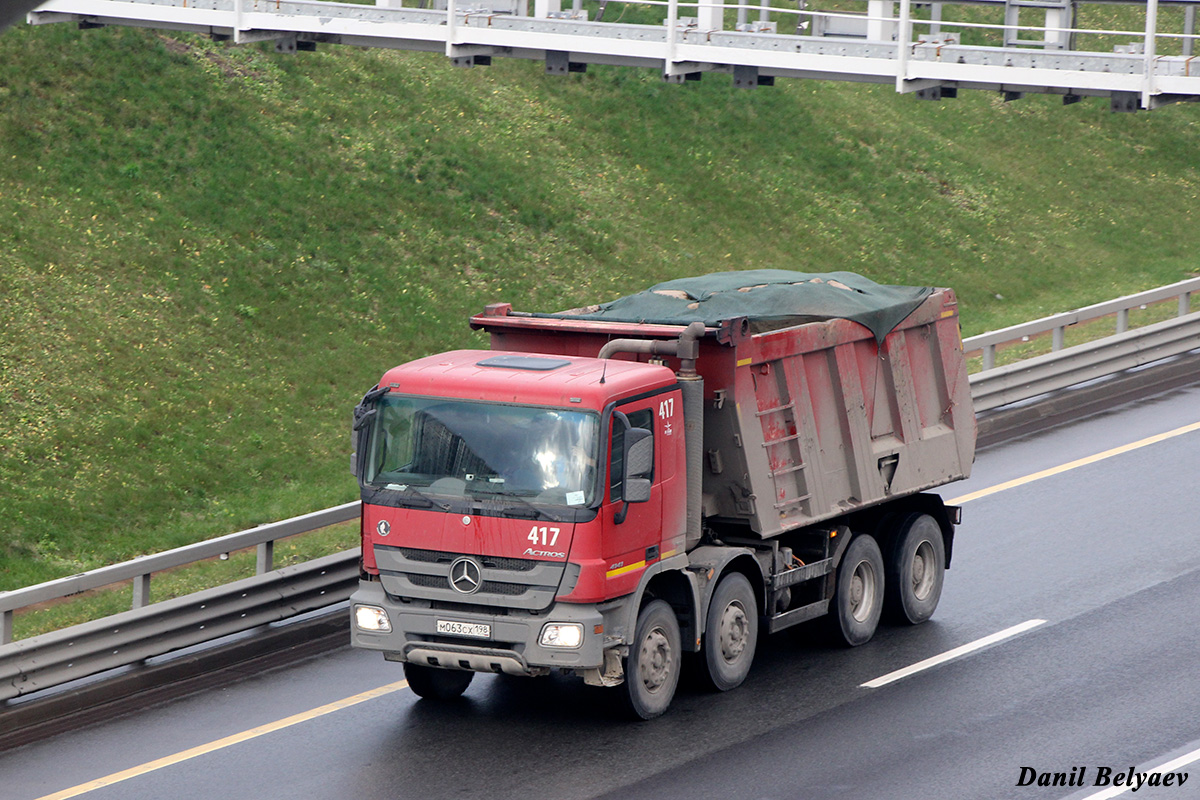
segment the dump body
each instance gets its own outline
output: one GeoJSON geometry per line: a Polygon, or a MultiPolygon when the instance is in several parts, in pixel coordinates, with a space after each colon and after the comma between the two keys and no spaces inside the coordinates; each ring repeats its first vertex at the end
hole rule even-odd
{"type": "MultiPolygon", "coordinates": [[[[864,325],[844,319],[806,323],[754,333],[747,318],[734,318],[705,329],[695,367],[704,381],[704,450],[703,481],[704,515],[710,523],[739,523],[765,538],[970,476],[976,429],[953,291],[937,289],[880,341],[864,325]]],[[[611,339],[675,340],[682,326],[522,315],[501,303],[472,318],[472,326],[489,332],[492,349],[594,357],[611,339]]],[[[670,357],[623,353],[618,358],[646,360],[659,357],[674,369],[679,361],[670,357]]]]}

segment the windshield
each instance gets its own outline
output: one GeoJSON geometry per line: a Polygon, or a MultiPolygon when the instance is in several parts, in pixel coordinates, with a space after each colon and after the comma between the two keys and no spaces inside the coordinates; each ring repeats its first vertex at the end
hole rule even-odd
{"type": "Polygon", "coordinates": [[[380,398],[370,438],[364,483],[372,488],[419,492],[423,496],[470,498],[498,496],[522,498],[536,503],[582,507],[590,505],[595,497],[599,422],[596,413],[389,394],[380,398]]]}

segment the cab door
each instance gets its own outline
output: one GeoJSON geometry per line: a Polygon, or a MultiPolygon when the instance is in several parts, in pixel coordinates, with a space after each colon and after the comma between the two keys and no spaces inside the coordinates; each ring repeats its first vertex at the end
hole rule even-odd
{"type": "Polygon", "coordinates": [[[602,554],[606,561],[606,577],[609,584],[609,597],[634,591],[646,567],[661,558],[663,522],[664,482],[674,476],[665,473],[675,465],[665,463],[663,442],[666,421],[659,417],[660,396],[653,396],[618,405],[615,410],[626,417],[631,428],[650,431],[653,451],[650,471],[639,476],[651,479],[650,501],[627,503],[623,498],[623,458],[625,427],[614,412],[609,434],[607,481],[604,488],[605,498],[601,513],[603,522],[602,554]]]}

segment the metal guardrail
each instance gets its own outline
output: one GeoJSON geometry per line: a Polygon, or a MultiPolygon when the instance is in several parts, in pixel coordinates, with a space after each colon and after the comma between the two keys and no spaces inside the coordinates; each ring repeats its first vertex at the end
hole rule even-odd
{"type": "Polygon", "coordinates": [[[0,700],[5,700],[233,634],[329,606],[347,598],[358,582],[358,548],[83,624],[0,646],[0,700]]]}
{"type": "Polygon", "coordinates": [[[1149,305],[1177,298],[1179,317],[1189,314],[1191,294],[1200,292],[1200,278],[1193,278],[1155,289],[1131,295],[972,337],[963,341],[964,353],[982,352],[984,371],[994,369],[998,346],[1028,339],[1046,333],[1053,333],[1052,351],[1063,350],[1066,328],[1079,323],[1112,316],[1116,319],[1116,334],[1124,333],[1128,329],[1129,311],[1136,309],[1144,309],[1149,305]]]}
{"type": "MultiPolygon", "coordinates": [[[[359,502],[347,504],[27,588],[0,593],[0,701],[273,622],[347,599],[358,581],[357,549],[279,570],[271,570],[273,541],[359,517],[359,502]],[[11,642],[14,610],[129,580],[134,582],[134,609],[110,617],[23,640],[11,642]],[[257,576],[179,598],[149,605],[150,578],[153,573],[251,547],[258,547],[257,576]]],[[[1187,313],[1189,295],[1200,288],[1200,278],[970,338],[964,341],[964,350],[989,352],[1002,344],[1050,332],[1060,347],[1064,328],[1081,321],[1116,314],[1118,329],[1126,325],[1128,310],[1179,296],[1180,317],[1001,367],[990,367],[970,377],[976,411],[984,411],[1200,348],[1200,313],[1187,313]]]]}
{"type": "Polygon", "coordinates": [[[1090,380],[1148,364],[1168,357],[1180,355],[1200,347],[1200,313],[1177,318],[983,372],[969,376],[976,412],[992,410],[1001,406],[1025,400],[1090,380]]]}
{"type": "Polygon", "coordinates": [[[257,548],[256,575],[262,575],[273,570],[273,546],[275,541],[357,518],[360,504],[356,501],[342,505],[159,553],[25,588],[0,593],[0,645],[8,645],[12,640],[13,615],[15,610],[127,581],[133,581],[133,610],[149,605],[151,574],[253,547],[257,548]]]}

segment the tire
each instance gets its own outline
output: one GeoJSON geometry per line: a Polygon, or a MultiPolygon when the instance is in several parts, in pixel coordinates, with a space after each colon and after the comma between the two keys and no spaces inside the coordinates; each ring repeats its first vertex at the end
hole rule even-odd
{"type": "Polygon", "coordinates": [[[871,535],[859,534],[852,539],[838,568],[837,579],[830,616],[835,635],[848,646],[855,647],[867,643],[873,636],[880,620],[884,596],[884,565],[880,547],[871,535]]]}
{"type": "Polygon", "coordinates": [[[634,637],[624,664],[625,678],[622,688],[627,710],[636,718],[646,720],[658,717],[666,711],[672,700],[679,680],[682,650],[678,621],[670,605],[662,600],[653,600],[641,609],[638,616],[634,637]]]}
{"type": "Polygon", "coordinates": [[[931,516],[924,514],[912,514],[902,520],[887,568],[887,593],[886,606],[889,616],[899,622],[914,625],[927,621],[933,614],[939,602],[944,580],[945,562],[945,546],[941,528],[931,516]]]}
{"type": "Polygon", "coordinates": [[[707,683],[716,691],[728,691],[742,684],[750,672],[757,644],[759,617],[755,593],[748,579],[739,572],[726,575],[718,585],[711,599],[706,617],[703,657],[707,683]]]}
{"type": "Polygon", "coordinates": [[[408,663],[404,663],[403,668],[406,680],[415,694],[422,698],[441,701],[452,700],[461,696],[469,686],[475,673],[471,671],[455,670],[430,667],[408,663]]]}

